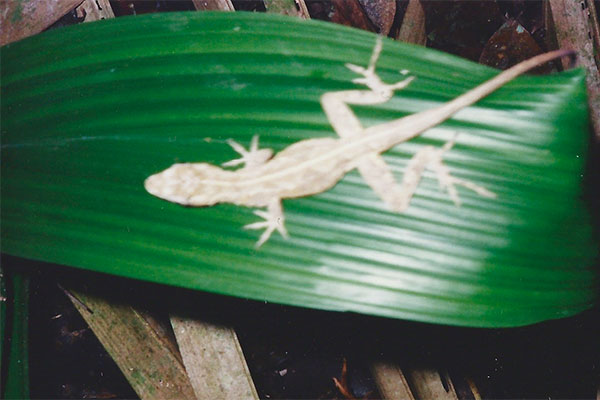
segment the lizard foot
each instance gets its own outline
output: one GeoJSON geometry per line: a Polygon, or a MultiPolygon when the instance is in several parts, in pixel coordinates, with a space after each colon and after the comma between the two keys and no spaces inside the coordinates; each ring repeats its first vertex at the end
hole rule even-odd
{"type": "MultiPolygon", "coordinates": [[[[461,203],[456,186],[459,185],[469,189],[484,197],[495,198],[496,194],[472,182],[451,176],[449,168],[443,162],[443,157],[444,153],[450,150],[455,143],[456,136],[439,149],[432,146],[428,146],[418,151],[409,162],[406,168],[401,186],[394,185],[392,179],[388,178],[384,181],[378,182],[373,177],[369,183],[391,209],[397,212],[403,212],[409,205],[425,170],[430,169],[436,174],[441,188],[447,190],[450,197],[456,206],[460,206],[461,203]]],[[[380,169],[381,171],[377,173],[378,179],[384,179],[388,175],[385,171],[380,169]]]]}
{"type": "Polygon", "coordinates": [[[258,136],[254,134],[249,149],[247,150],[241,145],[232,139],[228,139],[227,142],[237,153],[241,155],[241,158],[235,159],[224,163],[221,165],[227,167],[241,165],[239,164],[244,164],[243,169],[253,168],[262,165],[271,158],[273,153],[271,149],[258,149],[258,136]]]}
{"type": "Polygon", "coordinates": [[[456,136],[449,141],[440,149],[430,149],[430,156],[428,162],[428,167],[436,173],[441,188],[447,190],[450,197],[456,206],[460,206],[461,202],[455,185],[460,185],[475,192],[481,196],[491,198],[495,198],[496,194],[470,181],[458,178],[452,176],[448,167],[443,164],[443,154],[452,148],[455,142],[456,136]]]}
{"type": "MultiPolygon", "coordinates": [[[[412,76],[393,84],[387,84],[382,81],[375,71],[375,66],[382,49],[382,40],[381,36],[378,36],[368,67],[366,68],[350,63],[345,64],[347,68],[356,73],[362,75],[362,77],[354,79],[352,82],[365,85],[374,92],[378,92],[387,97],[391,97],[394,91],[406,87],[416,77],[412,76]]],[[[400,72],[405,75],[408,71],[404,71],[400,72]]]]}
{"type": "Polygon", "coordinates": [[[286,239],[289,237],[284,224],[285,220],[282,209],[280,200],[278,199],[269,204],[267,211],[255,210],[254,214],[264,219],[264,221],[249,224],[244,226],[244,229],[265,229],[255,246],[255,248],[261,247],[270,237],[272,233],[276,230],[286,239]]]}

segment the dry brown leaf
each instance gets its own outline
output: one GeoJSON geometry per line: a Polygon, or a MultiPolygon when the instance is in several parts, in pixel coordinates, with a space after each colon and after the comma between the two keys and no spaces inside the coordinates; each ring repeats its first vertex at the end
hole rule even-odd
{"type": "Polygon", "coordinates": [[[4,45],[38,33],[44,30],[70,11],[82,3],[83,0],[68,0],[54,1],[42,0],[12,1],[8,0],[0,3],[0,37],[0,45],[4,45]]]}
{"type": "Polygon", "coordinates": [[[396,2],[389,0],[357,0],[362,7],[367,17],[376,28],[378,33],[387,36],[389,33],[393,23],[396,11],[396,2]]]}
{"type": "Polygon", "coordinates": [[[427,38],[425,28],[425,14],[422,6],[420,0],[410,0],[403,18],[402,23],[396,37],[397,40],[404,42],[425,46],[427,41],[427,38]]]}
{"type": "MultiPolygon", "coordinates": [[[[501,26],[492,36],[485,45],[479,60],[480,63],[500,69],[506,69],[524,60],[544,52],[526,29],[515,20],[511,19],[501,26]]],[[[552,70],[552,64],[544,64],[536,69],[535,72],[540,73],[546,73],[552,70]]]]}
{"type": "Polygon", "coordinates": [[[341,372],[340,379],[333,377],[334,384],[343,397],[348,400],[354,400],[355,398],[352,393],[348,385],[348,381],[347,374],[348,376],[347,361],[345,357],[343,360],[341,372]]]}
{"type": "Polygon", "coordinates": [[[366,15],[358,0],[332,0],[331,2],[333,9],[330,17],[330,21],[336,23],[361,29],[376,32],[376,28],[366,15]]]}

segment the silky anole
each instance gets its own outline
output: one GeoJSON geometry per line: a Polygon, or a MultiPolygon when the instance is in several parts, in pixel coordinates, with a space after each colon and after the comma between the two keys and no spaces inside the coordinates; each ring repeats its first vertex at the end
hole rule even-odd
{"type": "Polygon", "coordinates": [[[559,50],[539,55],[516,65],[443,105],[385,123],[365,128],[348,105],[374,105],[383,103],[391,99],[395,91],[406,87],[415,77],[410,77],[393,84],[385,84],[375,72],[375,66],[382,49],[382,39],[378,37],[367,68],[347,63],[347,68],[363,76],[352,81],[366,86],[369,90],[349,90],[324,93],[321,98],[321,105],[338,138],[320,138],[304,140],[293,144],[273,156],[271,149],[258,149],[258,136],[253,137],[249,150],[232,140],[227,141],[241,158],[222,164],[228,166],[244,165],[236,170],[228,170],[206,163],[178,163],[145,179],[145,187],[148,192],[162,199],[188,206],[212,206],[222,202],[241,206],[267,208],[253,212],[265,220],[247,225],[245,229],[265,229],[255,246],[260,248],[276,229],[284,237],[288,237],[281,203],[283,199],[297,198],[321,193],[331,188],[347,173],[356,168],[367,183],[392,211],[401,212],[407,208],[425,169],[430,168],[436,173],[441,186],[446,189],[456,205],[461,205],[455,185],[460,185],[486,197],[495,197],[494,193],[469,181],[453,177],[442,161],[443,154],[453,146],[454,138],[438,149],[428,146],[417,152],[409,162],[401,183],[396,183],[391,170],[380,154],[397,145],[413,138],[448,119],[458,111],[473,104],[523,73],[541,64],[573,53],[567,50],[559,50]]]}

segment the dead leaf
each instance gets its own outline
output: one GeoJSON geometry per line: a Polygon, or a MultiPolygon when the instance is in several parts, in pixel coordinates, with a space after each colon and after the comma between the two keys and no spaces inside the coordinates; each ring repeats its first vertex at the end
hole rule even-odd
{"type": "Polygon", "coordinates": [[[115,16],[111,7],[109,0],[84,0],[82,4],[76,8],[77,15],[84,18],[83,22],[90,22],[99,20],[106,19],[114,18],[115,16]]]}
{"type": "MultiPolygon", "coordinates": [[[[488,41],[483,50],[479,60],[480,63],[500,69],[506,69],[524,60],[539,54],[543,53],[543,51],[527,30],[514,19],[510,19],[497,30],[488,41]]],[[[552,71],[552,65],[548,63],[539,67],[534,70],[535,73],[546,73],[552,71]]]]}
{"type": "Polygon", "coordinates": [[[396,12],[396,2],[389,0],[357,0],[363,9],[367,17],[376,28],[378,33],[387,36],[389,33],[393,23],[396,12]]]}
{"type": "Polygon", "coordinates": [[[310,16],[304,0],[264,0],[264,4],[267,12],[298,17],[309,20],[310,16]]]}
{"type": "Polygon", "coordinates": [[[420,0],[409,0],[408,5],[398,32],[395,38],[400,41],[425,46],[427,41],[427,38],[425,28],[425,14],[422,6],[420,0]]]}
{"type": "Polygon", "coordinates": [[[341,372],[339,381],[335,376],[333,379],[335,386],[345,399],[350,400],[354,400],[355,398],[352,393],[348,385],[348,381],[347,377],[348,373],[347,368],[347,361],[345,357],[343,360],[341,372]]]}
{"type": "Polygon", "coordinates": [[[373,23],[369,19],[366,15],[358,0],[332,0],[331,2],[332,8],[329,20],[332,22],[365,30],[376,32],[377,30],[373,23]]]}
{"type": "Polygon", "coordinates": [[[43,0],[13,1],[12,0],[0,2],[0,27],[0,45],[4,45],[38,33],[44,30],[70,11],[79,5],[84,0],[71,0],[53,1],[43,0]]]}
{"type": "Polygon", "coordinates": [[[232,0],[191,0],[196,10],[203,11],[213,10],[226,11],[235,11],[235,9],[231,1],[232,0]]]}

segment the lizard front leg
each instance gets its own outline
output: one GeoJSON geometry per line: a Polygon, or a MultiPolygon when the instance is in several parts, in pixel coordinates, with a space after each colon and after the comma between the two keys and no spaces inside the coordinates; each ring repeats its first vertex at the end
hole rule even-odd
{"type": "Polygon", "coordinates": [[[277,198],[271,200],[268,205],[266,211],[259,210],[255,210],[254,214],[264,219],[264,221],[249,224],[244,226],[244,229],[265,229],[255,246],[255,248],[261,247],[270,237],[272,233],[276,230],[285,238],[288,239],[288,234],[285,225],[285,219],[282,208],[281,199],[277,198]]]}
{"type": "MultiPolygon", "coordinates": [[[[370,90],[351,90],[325,93],[321,98],[322,107],[336,133],[342,138],[361,137],[364,133],[364,128],[348,104],[374,105],[383,103],[391,99],[395,91],[404,88],[413,80],[412,76],[394,84],[385,84],[375,72],[375,66],[382,49],[382,39],[378,36],[368,67],[366,68],[351,64],[345,64],[349,69],[364,76],[353,81],[353,82],[366,85],[370,90]]],[[[403,189],[396,182],[391,170],[380,154],[373,152],[360,157],[356,162],[356,167],[365,181],[384,202],[390,208],[394,210],[407,208],[403,205],[398,203],[398,200],[403,198],[403,189]]]]}
{"type": "MultiPolygon", "coordinates": [[[[288,238],[288,234],[285,228],[284,222],[285,221],[280,199],[276,198],[269,202],[266,211],[259,210],[255,210],[254,214],[264,219],[264,221],[249,224],[244,226],[244,229],[265,229],[255,246],[257,249],[268,240],[273,232],[277,230],[284,238],[288,238]]],[[[256,168],[266,163],[272,156],[272,149],[258,149],[258,136],[254,135],[248,150],[234,140],[229,139],[228,143],[241,157],[222,164],[224,166],[236,166],[244,163],[242,170],[247,170],[256,168]]]]}
{"type": "Polygon", "coordinates": [[[378,36],[368,67],[366,68],[352,64],[346,64],[346,67],[363,76],[353,80],[354,83],[363,84],[367,86],[370,90],[350,90],[325,93],[321,98],[321,105],[330,123],[337,134],[341,137],[349,137],[359,135],[363,133],[364,129],[359,120],[349,106],[349,104],[364,105],[374,105],[384,103],[392,98],[394,92],[407,86],[415,77],[410,77],[393,84],[387,84],[382,81],[375,71],[375,66],[382,49],[382,38],[378,36]]]}
{"type": "MultiPolygon", "coordinates": [[[[360,95],[345,102],[352,104],[363,104],[368,105],[381,103],[390,99],[396,90],[404,89],[415,77],[409,77],[393,84],[387,84],[382,81],[375,71],[376,64],[381,52],[383,44],[381,36],[378,36],[369,64],[367,68],[349,63],[345,66],[357,74],[363,75],[361,78],[355,78],[353,82],[359,84],[363,84],[368,87],[371,91],[364,91],[360,95]]],[[[401,71],[402,75],[408,73],[408,71],[401,71]]]]}
{"type": "Polygon", "coordinates": [[[247,151],[242,145],[231,139],[227,140],[228,144],[242,157],[223,163],[222,166],[236,166],[244,163],[243,169],[250,169],[264,164],[271,158],[273,153],[271,149],[258,149],[258,136],[254,134],[249,148],[247,151]]]}

